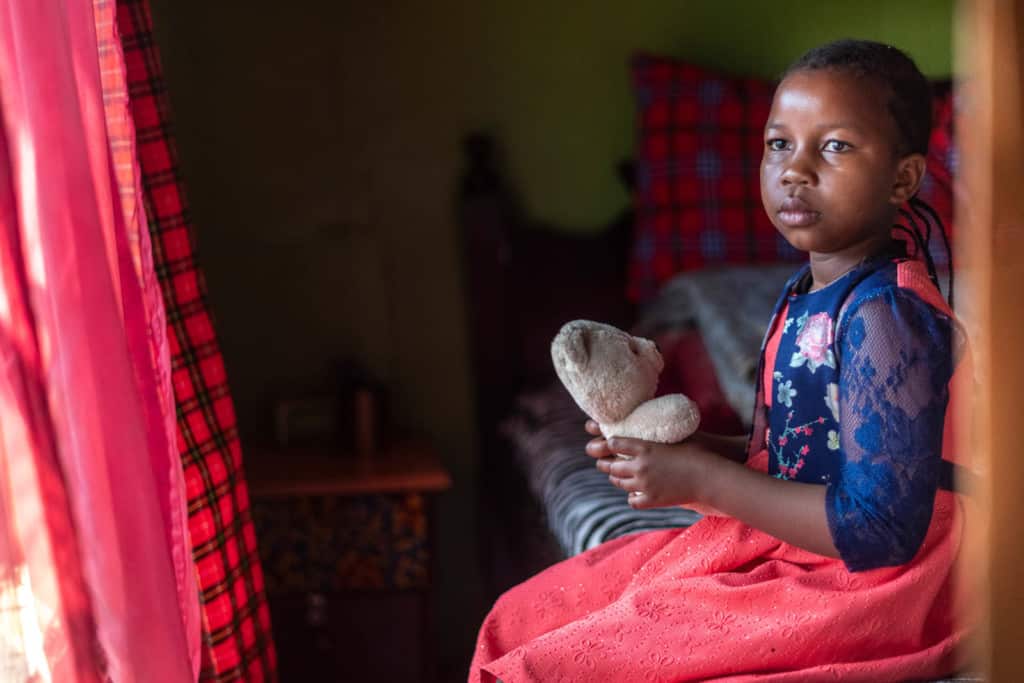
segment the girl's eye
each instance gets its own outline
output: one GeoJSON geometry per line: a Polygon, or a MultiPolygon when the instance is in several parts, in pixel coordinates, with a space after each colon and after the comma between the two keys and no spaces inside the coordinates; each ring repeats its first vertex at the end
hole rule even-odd
{"type": "Polygon", "coordinates": [[[784,139],[777,138],[773,138],[766,141],[766,147],[771,151],[781,151],[785,150],[787,144],[784,139]]]}
{"type": "Polygon", "coordinates": [[[827,141],[824,147],[825,151],[839,153],[847,151],[853,146],[848,143],[840,140],[831,139],[827,141]]]}

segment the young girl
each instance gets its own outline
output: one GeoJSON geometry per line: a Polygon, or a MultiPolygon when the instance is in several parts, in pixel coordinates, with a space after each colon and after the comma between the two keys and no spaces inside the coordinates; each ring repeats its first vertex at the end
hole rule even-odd
{"type": "Polygon", "coordinates": [[[681,681],[758,678],[775,681],[853,680],[884,681],[935,678],[955,670],[954,651],[964,634],[955,622],[951,571],[963,535],[960,502],[950,490],[951,462],[943,459],[948,386],[961,357],[963,334],[937,287],[930,257],[912,261],[891,234],[896,216],[907,201],[919,218],[924,215],[915,194],[923,178],[931,121],[930,87],[913,62],[893,47],[862,41],[840,41],[810,51],[788,70],[777,90],[766,126],[761,179],[763,205],[777,229],[795,247],[809,253],[809,262],[786,285],[770,323],[762,353],[753,430],[749,440],[700,434],[673,446],[617,437],[591,440],[586,451],[636,508],[684,504],[713,512],[689,529],[652,532],[620,538],[550,568],[500,597],[480,630],[469,681],[681,681]]]}

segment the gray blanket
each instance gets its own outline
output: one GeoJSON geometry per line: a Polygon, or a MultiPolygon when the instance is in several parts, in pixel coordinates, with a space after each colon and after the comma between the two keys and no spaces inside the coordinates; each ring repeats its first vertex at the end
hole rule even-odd
{"type": "Polygon", "coordinates": [[[651,337],[659,330],[693,324],[700,332],[726,399],[747,426],[753,413],[755,376],[758,364],[760,345],[774,304],[786,281],[797,270],[793,264],[769,266],[747,266],[698,271],[679,275],[667,283],[656,298],[641,314],[633,333],[651,337]]]}

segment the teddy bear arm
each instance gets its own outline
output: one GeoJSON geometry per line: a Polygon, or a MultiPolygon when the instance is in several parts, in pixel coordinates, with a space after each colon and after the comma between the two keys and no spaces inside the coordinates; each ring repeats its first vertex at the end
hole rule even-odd
{"type": "Polygon", "coordinates": [[[652,399],[641,404],[623,420],[615,423],[601,424],[602,433],[606,436],[620,436],[662,443],[676,443],[690,436],[699,426],[699,412],[695,404],[682,394],[671,394],[652,399]]]}

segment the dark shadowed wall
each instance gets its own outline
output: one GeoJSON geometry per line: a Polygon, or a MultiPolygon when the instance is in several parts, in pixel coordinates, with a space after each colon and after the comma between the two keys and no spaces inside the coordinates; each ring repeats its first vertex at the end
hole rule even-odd
{"type": "Polygon", "coordinates": [[[512,177],[534,215],[578,231],[596,228],[626,202],[612,166],[631,150],[633,122],[626,60],[634,49],[670,54],[735,73],[772,76],[806,48],[828,39],[851,36],[891,41],[912,53],[929,75],[949,74],[952,0],[870,0],[790,3],[786,5],[735,0],[563,3],[528,0],[488,2],[418,1],[209,2],[153,0],[189,195],[244,438],[255,439],[268,434],[269,399],[278,387],[319,385],[337,357],[354,357],[389,388],[397,423],[432,436],[457,483],[442,503],[441,656],[458,667],[465,662],[481,613],[475,557],[475,455],[453,201],[460,164],[459,138],[471,128],[490,129],[504,144],[512,177]]]}

